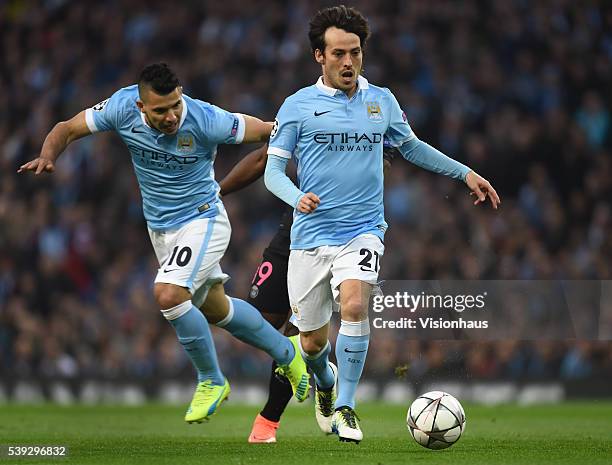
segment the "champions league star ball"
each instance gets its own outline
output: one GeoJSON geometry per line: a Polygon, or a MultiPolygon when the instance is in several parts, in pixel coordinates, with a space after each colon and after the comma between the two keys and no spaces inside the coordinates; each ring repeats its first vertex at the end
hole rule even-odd
{"type": "Polygon", "coordinates": [[[440,391],[433,391],[421,395],[411,405],[407,414],[407,425],[411,435],[417,443],[424,447],[435,450],[447,448],[459,440],[465,428],[466,421],[465,412],[458,400],[450,394],[440,391]]]}

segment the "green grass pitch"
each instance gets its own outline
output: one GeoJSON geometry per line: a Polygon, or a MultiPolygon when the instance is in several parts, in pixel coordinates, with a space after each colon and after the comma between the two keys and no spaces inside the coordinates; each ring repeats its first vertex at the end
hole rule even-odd
{"type": "Polygon", "coordinates": [[[426,450],[413,441],[405,426],[406,407],[378,404],[365,404],[358,407],[365,439],[361,444],[340,443],[335,436],[325,437],[317,429],[312,404],[305,407],[290,406],[281,424],[277,444],[250,445],[246,441],[257,408],[237,405],[230,403],[224,405],[208,424],[188,425],[182,421],[183,407],[151,405],[140,407],[28,406],[8,405],[0,406],[0,445],[60,444],[69,446],[70,456],[63,459],[38,458],[0,459],[0,464],[136,464],[187,464],[210,465],[241,464],[298,464],[303,465],[386,464],[586,464],[591,465],[612,463],[612,402],[569,403],[551,406],[521,407],[508,405],[496,407],[466,405],[467,425],[465,435],[450,449],[439,451],[426,450]]]}

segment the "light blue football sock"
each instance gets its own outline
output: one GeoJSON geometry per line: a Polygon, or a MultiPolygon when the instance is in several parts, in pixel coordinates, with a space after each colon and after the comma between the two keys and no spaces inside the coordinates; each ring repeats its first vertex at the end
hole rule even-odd
{"type": "Polygon", "coordinates": [[[328,340],[326,345],[319,353],[312,355],[308,355],[302,349],[302,355],[305,361],[306,365],[310,368],[314,375],[318,387],[323,390],[327,390],[332,388],[335,381],[333,372],[329,366],[329,355],[331,351],[331,346],[328,340]]]}
{"type": "Polygon", "coordinates": [[[196,369],[199,382],[209,379],[216,385],[224,385],[225,378],[220,369],[214,344],[208,322],[202,312],[191,303],[191,301],[186,301],[179,305],[166,310],[161,311],[165,317],[175,329],[179,341],[184,348],[196,369]]]}
{"type": "Polygon", "coordinates": [[[355,405],[355,395],[365,362],[369,343],[369,321],[367,320],[360,322],[347,322],[342,320],[340,329],[336,343],[335,351],[338,364],[338,393],[334,408],[339,408],[343,406],[347,406],[354,409],[355,405]]]}
{"type": "Polygon", "coordinates": [[[289,363],[295,355],[295,350],[290,340],[279,332],[265,320],[257,309],[248,303],[240,299],[228,297],[230,308],[228,315],[216,325],[230,332],[233,336],[246,343],[262,350],[269,354],[279,365],[285,365],[289,363]]]}

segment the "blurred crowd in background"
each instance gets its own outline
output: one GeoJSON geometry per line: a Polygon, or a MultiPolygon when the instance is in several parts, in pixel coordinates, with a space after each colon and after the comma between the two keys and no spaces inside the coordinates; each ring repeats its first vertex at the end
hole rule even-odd
{"type": "MultiPolygon", "coordinates": [[[[187,94],[229,109],[271,120],[286,96],[316,81],[320,71],[310,55],[306,21],[324,2],[302,0],[255,2],[236,0],[190,2],[17,0],[0,2],[0,166],[0,375],[5,376],[117,377],[192,376],[192,369],[151,295],[157,265],[142,216],[140,199],[128,152],[116,135],[96,135],[69,146],[52,176],[16,175],[17,167],[35,156],[52,125],[110,96],[116,89],[134,83],[141,69],[150,62],[165,61],[175,69],[187,94]]],[[[502,198],[501,210],[473,206],[465,186],[395,159],[386,182],[386,214],[389,225],[381,279],[612,279],[612,159],[611,155],[612,61],[612,4],[604,1],[411,1],[371,0],[354,3],[369,19],[373,35],[366,48],[364,75],[373,83],[393,90],[417,135],[491,180],[502,198]]],[[[411,379],[438,376],[477,378],[582,379],[612,375],[612,345],[609,341],[489,342],[402,341],[397,331],[394,338],[373,337],[365,377],[392,377],[399,365],[411,379]]],[[[276,230],[283,206],[260,182],[224,199],[234,228],[230,248],[221,265],[233,277],[226,288],[231,295],[245,298],[262,252],[276,230]]],[[[227,376],[265,379],[270,368],[267,356],[213,329],[221,362],[227,376]]],[[[250,148],[220,146],[215,169],[219,180],[250,148]]]]}

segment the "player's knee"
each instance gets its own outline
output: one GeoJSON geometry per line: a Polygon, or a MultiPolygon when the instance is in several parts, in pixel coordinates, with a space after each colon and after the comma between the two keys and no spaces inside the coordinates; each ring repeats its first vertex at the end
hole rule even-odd
{"type": "Polygon", "coordinates": [[[208,292],[207,298],[200,308],[208,320],[210,324],[216,324],[226,318],[228,314],[230,305],[228,300],[229,298],[225,293],[224,288],[222,284],[214,284],[208,292]]]}
{"type": "Polygon", "coordinates": [[[186,301],[191,299],[191,295],[187,289],[176,285],[164,283],[156,283],[154,287],[154,294],[156,301],[161,308],[165,310],[176,306],[186,301]]]}
{"type": "Polygon", "coordinates": [[[321,352],[321,350],[325,347],[327,343],[327,339],[323,338],[313,337],[306,337],[305,338],[303,334],[300,341],[302,349],[306,354],[311,355],[315,355],[321,352]]]}
{"type": "Polygon", "coordinates": [[[366,318],[368,314],[368,310],[367,305],[358,298],[350,298],[341,304],[341,315],[342,319],[350,321],[360,321],[366,318]]]}

